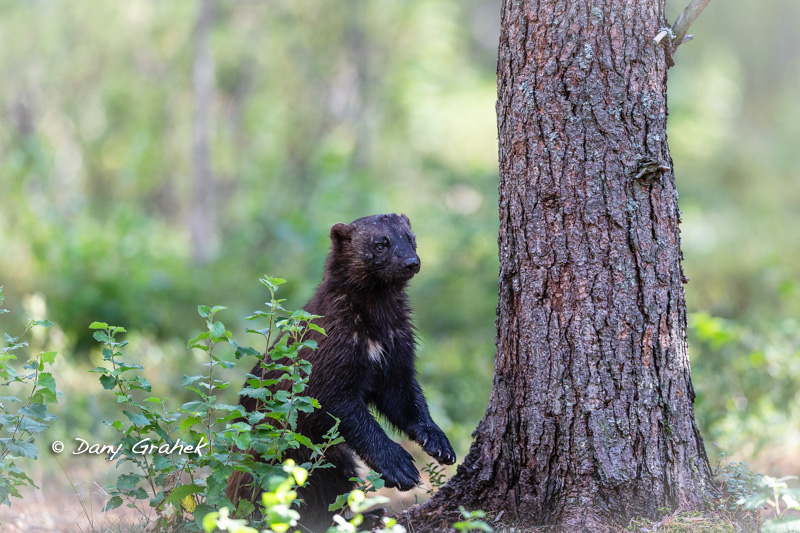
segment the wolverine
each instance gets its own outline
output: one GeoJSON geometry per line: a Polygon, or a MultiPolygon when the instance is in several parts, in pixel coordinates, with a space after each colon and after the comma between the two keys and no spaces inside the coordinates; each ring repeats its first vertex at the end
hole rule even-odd
{"type": "MultiPolygon", "coordinates": [[[[330,230],[331,248],[325,264],[322,280],[314,295],[304,307],[307,312],[323,317],[314,321],[325,330],[326,336],[311,330],[308,336],[319,344],[315,351],[304,350],[301,356],[313,364],[306,393],[320,402],[321,408],[298,418],[298,431],[318,444],[334,424],[334,417],[339,420],[339,432],[346,442],[327,449],[324,458],[336,468],[316,469],[299,491],[301,524],[311,531],[325,531],[331,523],[332,515],[327,508],[338,496],[356,488],[350,478],[357,476],[356,456],[382,475],[388,487],[409,490],[421,482],[411,455],[387,435],[370,412],[372,407],[393,426],[421,446],[425,452],[441,464],[454,464],[456,457],[449,440],[432,419],[416,375],[415,362],[415,337],[406,289],[410,279],[420,271],[420,259],[416,252],[416,239],[406,215],[386,214],[360,218],[349,224],[337,223],[330,230]]],[[[251,477],[237,471],[229,480],[227,494],[234,503],[242,498],[261,498],[246,486],[251,477]]],[[[310,449],[291,450],[290,457],[300,464],[310,459],[310,449]]],[[[247,411],[256,410],[256,400],[242,395],[240,402],[247,411]]],[[[257,364],[251,374],[276,379],[257,364]]]]}

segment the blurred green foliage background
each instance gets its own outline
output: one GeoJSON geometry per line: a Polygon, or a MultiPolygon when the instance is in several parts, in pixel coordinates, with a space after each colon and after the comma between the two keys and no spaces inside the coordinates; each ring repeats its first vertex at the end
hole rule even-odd
{"type": "MultiPolygon", "coordinates": [[[[85,372],[98,358],[87,324],[96,319],[131,329],[132,347],[159,389],[180,395],[180,377],[203,364],[183,343],[203,326],[196,314],[197,303],[230,307],[220,318],[242,339],[245,316],[265,300],[257,278],[265,273],[290,279],[282,295],[290,307],[301,307],[319,282],[331,224],[378,212],[405,212],[413,222],[423,266],[410,288],[421,343],[419,372],[434,414],[463,456],[488,400],[493,365],[497,276],[497,153],[494,103],[499,7],[498,0],[340,1],[219,1],[203,22],[199,2],[89,2],[0,0],[0,279],[13,313],[0,330],[20,329],[25,317],[45,314],[59,327],[37,343],[59,349],[61,436],[98,431],[105,412],[99,384],[85,372]],[[203,69],[214,69],[204,86],[203,69]],[[209,184],[197,177],[209,170],[209,184]]],[[[800,161],[800,60],[800,4],[789,0],[713,1],[692,29],[698,39],[681,47],[669,75],[669,134],[681,198],[691,353],[698,420],[708,442],[765,470],[800,470],[800,239],[800,161]]],[[[668,14],[672,21],[684,5],[669,1],[668,14]]]]}

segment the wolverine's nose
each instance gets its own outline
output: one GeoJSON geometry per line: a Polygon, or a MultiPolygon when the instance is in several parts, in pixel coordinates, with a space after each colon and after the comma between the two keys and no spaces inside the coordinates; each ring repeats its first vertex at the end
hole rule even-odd
{"type": "Polygon", "coordinates": [[[417,257],[407,258],[404,264],[405,268],[409,271],[415,273],[419,272],[420,268],[420,262],[417,257]]]}

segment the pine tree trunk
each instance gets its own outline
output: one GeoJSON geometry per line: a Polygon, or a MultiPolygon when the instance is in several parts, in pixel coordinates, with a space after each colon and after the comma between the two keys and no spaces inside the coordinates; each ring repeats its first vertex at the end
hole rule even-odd
{"type": "Polygon", "coordinates": [[[404,518],[417,531],[441,531],[456,518],[458,505],[503,514],[500,520],[522,525],[554,524],[564,531],[604,531],[625,525],[632,516],[656,517],[658,507],[702,509],[714,489],[703,441],[695,424],[688,355],[677,196],[666,136],[666,95],[667,65],[664,48],[651,41],[665,23],[663,1],[627,0],[503,1],[498,67],[500,269],[495,372],[490,402],[467,458],[450,481],[427,503],[411,509],[404,518]]]}

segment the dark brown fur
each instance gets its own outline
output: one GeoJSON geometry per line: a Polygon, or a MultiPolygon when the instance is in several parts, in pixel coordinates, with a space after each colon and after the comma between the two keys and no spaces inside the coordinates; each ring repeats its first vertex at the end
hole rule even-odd
{"type": "MultiPolygon", "coordinates": [[[[333,423],[330,413],[340,420],[339,432],[347,442],[328,450],[325,459],[336,467],[313,471],[306,487],[300,490],[302,524],[311,531],[325,530],[332,521],[328,506],[337,496],[355,488],[349,479],[356,475],[355,453],[369,466],[382,474],[388,486],[407,491],[420,482],[419,474],[409,453],[387,436],[368,409],[373,406],[394,426],[422,446],[425,452],[443,464],[455,463],[455,454],[446,436],[432,420],[415,372],[415,341],[405,287],[421,267],[408,217],[391,214],[361,218],[350,224],[335,224],[330,233],[332,243],[321,284],[305,309],[311,313],[324,316],[316,322],[326,330],[327,336],[311,333],[319,345],[316,351],[301,354],[313,364],[307,392],[321,403],[321,409],[299,418],[298,430],[319,444],[333,423]]],[[[228,496],[234,501],[254,494],[236,474],[228,483],[228,496]]],[[[309,459],[307,450],[296,450],[294,458],[299,464],[309,459]]],[[[241,403],[248,411],[255,408],[254,399],[242,397],[241,403]]],[[[261,374],[261,368],[257,364],[252,373],[261,374]]]]}

